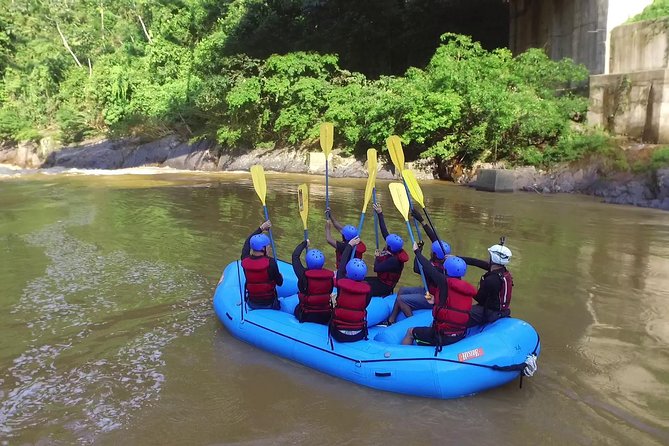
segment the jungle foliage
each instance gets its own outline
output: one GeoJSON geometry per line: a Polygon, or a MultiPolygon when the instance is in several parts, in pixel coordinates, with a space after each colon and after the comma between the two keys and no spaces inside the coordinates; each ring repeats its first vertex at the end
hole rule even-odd
{"type": "Polygon", "coordinates": [[[362,153],[371,146],[385,151],[385,138],[392,133],[403,137],[409,157],[425,157],[470,164],[476,161],[507,160],[514,163],[545,164],[578,158],[587,148],[587,137],[574,132],[571,124],[584,120],[587,102],[578,89],[587,80],[587,70],[569,60],[553,62],[538,48],[513,57],[508,49],[487,49],[470,37],[449,33],[433,39],[438,27],[428,0],[409,2],[359,2],[335,0],[0,0],[0,139],[38,139],[41,131],[57,131],[61,142],[74,142],[95,134],[159,136],[176,130],[194,138],[216,138],[223,150],[278,145],[299,145],[317,138],[319,121],[334,121],[338,146],[352,153],[362,153]],[[427,34],[418,37],[420,18],[425,18],[427,34]]]}

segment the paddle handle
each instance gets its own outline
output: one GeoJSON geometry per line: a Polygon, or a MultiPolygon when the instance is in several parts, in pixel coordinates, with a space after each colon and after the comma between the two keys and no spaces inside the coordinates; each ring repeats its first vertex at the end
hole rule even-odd
{"type": "MultiPolygon", "coordinates": [[[[362,212],[360,218],[358,228],[358,232],[359,236],[361,234],[364,222],[365,214],[366,213],[362,212]]],[[[354,259],[357,251],[357,245],[353,247],[349,261],[354,259]]]]}
{"type": "MultiPolygon", "coordinates": [[[[425,289],[426,293],[429,292],[426,280],[422,266],[418,261],[418,265],[423,285],[424,289],[425,289]]],[[[406,222],[407,227],[410,237],[412,245],[412,249],[413,249],[413,245],[415,241],[412,229],[408,219],[404,222],[406,222]]]]}
{"type": "Polygon", "coordinates": [[[308,238],[308,229],[304,229],[304,240],[306,241],[308,238]]]}
{"type": "Polygon", "coordinates": [[[326,195],[326,209],[330,208],[329,207],[329,172],[328,161],[328,157],[326,154],[325,163],[325,175],[326,195]]]}
{"type": "MultiPolygon", "coordinates": [[[[273,234],[271,228],[268,229],[271,244],[274,258],[278,259],[274,241],[273,234]]],[[[263,209],[266,221],[267,220],[269,220],[269,216],[267,206],[265,205],[264,204],[263,209]]]]}
{"type": "MultiPolygon", "coordinates": [[[[374,215],[374,222],[375,236],[376,248],[378,251],[379,247],[379,237],[378,220],[378,216],[375,210],[374,215]]],[[[373,204],[376,205],[377,202],[376,197],[376,188],[373,188],[372,195],[373,204]]]]}
{"type": "MultiPolygon", "coordinates": [[[[411,195],[406,182],[403,178],[403,183],[405,187],[406,192],[409,204],[409,207],[412,212],[413,209],[413,205],[411,195]]],[[[422,236],[418,224],[414,218],[413,221],[419,241],[423,241],[422,236]]]]}

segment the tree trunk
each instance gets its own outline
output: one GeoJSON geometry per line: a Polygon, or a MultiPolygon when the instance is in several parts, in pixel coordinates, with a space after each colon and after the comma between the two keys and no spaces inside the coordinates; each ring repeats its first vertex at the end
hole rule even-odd
{"type": "Polygon", "coordinates": [[[144,22],[142,18],[138,13],[137,16],[142,26],[144,34],[145,34],[149,43],[152,43],[152,40],[148,32],[144,22]]]}
{"type": "Polygon", "coordinates": [[[56,21],[56,27],[65,47],[71,55],[79,67],[82,67],[82,65],[70,47],[65,37],[60,28],[58,23],[56,21]]]}

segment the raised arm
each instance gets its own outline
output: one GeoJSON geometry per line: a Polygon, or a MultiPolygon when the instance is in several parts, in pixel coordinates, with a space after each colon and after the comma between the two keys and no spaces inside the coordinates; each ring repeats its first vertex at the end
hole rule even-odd
{"type": "Polygon", "coordinates": [[[460,256],[459,257],[463,259],[467,265],[475,266],[476,267],[486,270],[486,271],[490,269],[490,263],[486,261],[468,257],[460,256]]]}
{"type": "Polygon", "coordinates": [[[378,215],[379,225],[383,238],[385,239],[389,234],[384,218],[381,205],[377,203],[373,205],[374,210],[377,214],[378,215]]]}
{"type": "Polygon", "coordinates": [[[414,252],[418,261],[423,268],[423,271],[425,275],[432,283],[437,284],[441,287],[445,280],[445,275],[438,270],[427,258],[425,258],[416,245],[414,247],[414,252]]]}
{"type": "Polygon", "coordinates": [[[241,258],[244,259],[250,256],[250,238],[263,232],[261,228],[259,226],[255,231],[248,236],[242,248],[241,254],[241,258]]]}
{"type": "Polygon", "coordinates": [[[334,217],[330,208],[329,208],[327,209],[326,210],[326,218],[329,218],[336,229],[337,229],[340,233],[343,227],[334,217]]]}
{"type": "Polygon", "coordinates": [[[305,268],[301,262],[300,258],[302,253],[307,246],[307,242],[306,240],[298,244],[295,249],[292,255],[292,262],[293,269],[298,279],[304,276],[305,268]]]}
{"type": "Polygon", "coordinates": [[[325,224],[325,234],[327,243],[331,246],[336,249],[337,245],[336,241],[332,238],[331,233],[331,227],[332,223],[330,219],[326,219],[325,224]]]}
{"type": "Polygon", "coordinates": [[[338,279],[346,277],[346,267],[348,260],[351,256],[351,253],[353,248],[350,244],[346,244],[341,259],[337,273],[337,277],[338,279]]]}
{"type": "Polygon", "coordinates": [[[411,214],[415,220],[419,222],[422,226],[425,232],[428,237],[432,242],[437,241],[437,237],[433,229],[429,225],[425,223],[423,218],[419,211],[415,207],[411,209],[411,214]]]}

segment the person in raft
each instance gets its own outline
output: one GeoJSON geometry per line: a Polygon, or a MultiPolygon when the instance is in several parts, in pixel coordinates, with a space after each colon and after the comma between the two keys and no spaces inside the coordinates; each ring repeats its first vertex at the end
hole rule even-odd
{"type": "Polygon", "coordinates": [[[485,274],[481,277],[477,294],[474,298],[477,303],[472,308],[469,326],[473,326],[493,322],[501,318],[510,316],[510,304],[512,295],[513,279],[511,274],[506,267],[510,260],[512,253],[508,247],[504,246],[505,238],[501,237],[500,243],[488,248],[489,257],[488,261],[467,257],[461,257],[468,264],[486,270],[485,274]]]}
{"type": "Polygon", "coordinates": [[[382,235],[386,242],[386,248],[375,253],[374,272],[376,272],[376,276],[367,277],[365,280],[371,285],[372,291],[372,296],[386,297],[394,292],[394,287],[400,279],[405,263],[409,261],[409,256],[403,248],[404,240],[398,235],[389,233],[386,226],[381,205],[377,203],[373,205],[375,211],[378,215],[379,225],[382,235]]]}
{"type": "Polygon", "coordinates": [[[267,254],[267,248],[270,243],[270,238],[263,233],[271,228],[271,223],[268,219],[260,225],[246,240],[242,248],[241,263],[246,280],[245,289],[245,300],[251,309],[280,309],[276,287],[283,285],[283,278],[279,271],[276,260],[267,254]]]}
{"type": "MultiPolygon", "coordinates": [[[[333,216],[330,208],[326,208],[326,215],[325,232],[327,241],[336,251],[336,269],[338,269],[340,265],[340,261],[343,255],[343,252],[346,247],[348,242],[352,239],[359,236],[357,227],[350,225],[342,226],[333,216]],[[331,225],[334,225],[337,230],[342,234],[342,241],[335,241],[331,235],[331,225]]],[[[361,241],[356,247],[356,252],[355,257],[361,259],[366,251],[366,245],[361,241]]],[[[345,266],[350,258],[346,258],[344,264],[345,266]]]]}
{"type": "Polygon", "coordinates": [[[466,273],[467,265],[461,258],[454,256],[447,257],[444,263],[445,275],[420,253],[418,245],[414,243],[414,252],[420,263],[426,276],[436,284],[435,302],[432,310],[433,322],[430,327],[413,327],[408,329],[405,337],[401,343],[405,345],[411,345],[415,341],[417,345],[431,345],[439,347],[455,343],[465,337],[473,298],[477,292],[475,287],[461,279],[466,273]]]}
{"type": "MultiPolygon", "coordinates": [[[[347,262],[342,262],[337,272],[336,286],[338,291],[332,312],[332,317],[329,327],[330,336],[339,342],[354,342],[366,338],[367,332],[366,308],[371,300],[371,287],[365,280],[367,266],[363,260],[355,258],[347,262]]],[[[349,258],[354,246],[360,243],[359,237],[353,237],[346,246],[342,254],[344,259],[349,258]]]]}
{"type": "Polygon", "coordinates": [[[327,325],[330,320],[331,313],[330,298],[334,285],[334,272],[324,268],[325,258],[322,252],[316,249],[308,249],[305,256],[306,266],[305,270],[300,258],[302,253],[309,245],[309,240],[306,240],[297,245],[292,255],[292,266],[298,280],[298,293],[299,303],[296,307],[294,313],[299,322],[312,322],[327,325]]]}
{"type": "MultiPolygon", "coordinates": [[[[390,325],[395,323],[400,311],[407,317],[413,316],[413,310],[424,309],[431,309],[434,304],[434,298],[438,292],[438,287],[437,283],[433,281],[431,277],[426,275],[426,280],[428,287],[429,296],[427,296],[423,287],[404,287],[400,288],[391,313],[385,325],[390,325]]],[[[444,261],[451,251],[449,244],[443,241],[434,241],[432,244],[432,252],[430,260],[430,264],[436,268],[442,275],[445,274],[444,269],[444,261]]],[[[418,256],[414,258],[414,272],[420,275],[418,256]]],[[[418,244],[421,251],[422,247],[418,244]]]]}

